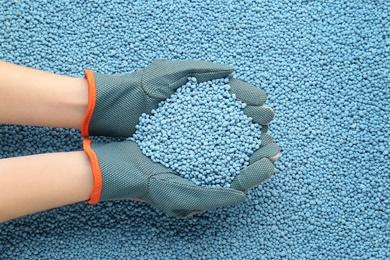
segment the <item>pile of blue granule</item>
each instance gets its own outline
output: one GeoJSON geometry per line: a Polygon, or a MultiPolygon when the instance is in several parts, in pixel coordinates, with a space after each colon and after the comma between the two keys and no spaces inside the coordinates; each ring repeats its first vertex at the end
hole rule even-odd
{"type": "MultiPolygon", "coordinates": [[[[235,77],[265,90],[268,95],[267,105],[275,111],[275,117],[269,127],[269,133],[282,150],[282,156],[275,164],[276,172],[267,182],[247,192],[247,200],[239,206],[215,209],[183,220],[169,217],[145,204],[128,201],[103,202],[93,206],[84,202],[35,214],[0,224],[0,259],[246,259],[390,259],[390,17],[390,0],[317,1],[299,0],[284,1],[266,0],[237,1],[225,0],[175,0],[125,1],[112,0],[78,1],[17,0],[0,2],[0,59],[25,66],[81,78],[86,69],[108,74],[127,74],[145,66],[160,58],[175,60],[195,59],[235,66],[235,77]]],[[[79,129],[69,129],[0,125],[0,159],[41,153],[82,150],[79,129]]],[[[179,116],[176,111],[163,110],[166,116],[179,116]]],[[[98,137],[98,141],[106,142],[112,139],[98,137]]],[[[176,135],[179,130],[166,128],[176,135]]],[[[172,123],[181,121],[174,117],[172,123]]]]}
{"type": "Polygon", "coordinates": [[[188,83],[181,87],[168,99],[159,103],[158,109],[152,111],[152,115],[142,114],[136,132],[131,140],[135,140],[145,155],[150,157],[154,162],[158,162],[176,171],[179,175],[192,181],[197,185],[229,188],[232,181],[241,169],[249,165],[249,156],[260,147],[261,126],[252,122],[251,118],[245,115],[242,110],[247,105],[236,99],[235,94],[230,94],[229,79],[218,79],[198,84],[196,78],[189,78],[188,83]]]}

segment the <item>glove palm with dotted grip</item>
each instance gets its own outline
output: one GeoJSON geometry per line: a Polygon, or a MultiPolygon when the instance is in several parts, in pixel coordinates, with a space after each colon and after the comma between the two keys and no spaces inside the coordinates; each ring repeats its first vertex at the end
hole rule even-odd
{"type": "Polygon", "coordinates": [[[144,113],[150,113],[153,109],[157,108],[159,102],[168,98],[175,92],[177,88],[185,84],[189,77],[196,77],[199,82],[225,77],[234,71],[234,67],[196,60],[180,61],[157,60],[146,67],[126,75],[108,75],[96,73],[88,69],[85,74],[88,84],[88,109],[82,124],[81,131],[83,137],[87,137],[91,135],[97,135],[119,137],[128,137],[133,135],[140,116],[144,113]]]}
{"type": "Polygon", "coordinates": [[[271,177],[274,171],[273,163],[266,158],[259,159],[247,167],[233,180],[232,189],[204,187],[197,186],[190,181],[179,176],[172,170],[152,161],[142,153],[137,144],[131,141],[104,143],[100,143],[84,140],[83,146],[91,162],[94,179],[94,186],[89,204],[94,204],[101,201],[124,199],[141,200],[171,216],[182,218],[204,211],[215,208],[240,204],[245,200],[246,196],[244,192],[271,177]]]}

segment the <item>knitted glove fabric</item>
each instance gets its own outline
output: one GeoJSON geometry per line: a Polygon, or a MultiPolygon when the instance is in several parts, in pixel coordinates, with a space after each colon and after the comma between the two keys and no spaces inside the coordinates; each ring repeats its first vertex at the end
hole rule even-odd
{"type": "Polygon", "coordinates": [[[243,110],[246,115],[251,118],[253,122],[262,125],[261,148],[254,152],[254,153],[250,158],[249,163],[251,164],[254,162],[263,158],[267,158],[273,162],[279,158],[280,154],[280,149],[277,144],[273,143],[272,138],[268,133],[268,124],[273,120],[274,116],[274,112],[271,108],[264,106],[267,98],[266,92],[250,84],[240,80],[233,78],[229,82],[230,87],[231,85],[230,93],[236,97],[239,100],[247,105],[243,110]]]}
{"type": "Polygon", "coordinates": [[[195,77],[200,82],[225,77],[234,71],[234,67],[195,60],[179,61],[157,60],[145,68],[126,75],[107,75],[96,73],[90,70],[85,71],[85,78],[87,79],[89,92],[88,108],[82,124],[81,131],[83,137],[87,137],[91,135],[98,135],[118,137],[128,137],[133,135],[140,116],[143,112],[149,114],[153,109],[157,108],[159,102],[168,98],[174,93],[177,88],[185,84],[189,77],[195,77]]]}
{"type": "Polygon", "coordinates": [[[83,144],[84,148],[90,159],[94,177],[94,187],[89,203],[94,204],[100,201],[123,199],[136,199],[141,200],[162,211],[171,216],[183,218],[198,212],[214,208],[239,204],[245,200],[245,193],[231,189],[201,187],[194,184],[190,181],[179,176],[170,169],[158,163],[153,162],[143,154],[136,143],[131,141],[104,143],[97,143],[90,140],[85,140],[83,144]]]}
{"type": "Polygon", "coordinates": [[[143,154],[136,143],[131,141],[104,143],[97,143],[90,140],[84,140],[83,146],[90,159],[94,178],[94,186],[89,203],[94,204],[100,201],[123,199],[136,199],[141,200],[162,211],[171,216],[182,218],[210,209],[240,204],[245,200],[246,196],[244,191],[268,179],[274,172],[273,164],[269,160],[265,158],[255,162],[243,170],[233,182],[233,189],[204,187],[197,186],[190,181],[179,176],[172,170],[158,163],[153,162],[143,154]]]}

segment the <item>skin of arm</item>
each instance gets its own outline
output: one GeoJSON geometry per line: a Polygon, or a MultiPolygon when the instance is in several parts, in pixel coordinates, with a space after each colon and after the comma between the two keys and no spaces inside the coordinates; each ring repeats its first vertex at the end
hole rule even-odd
{"type": "Polygon", "coordinates": [[[60,75],[12,64],[0,60],[0,96],[1,100],[0,105],[0,123],[7,124],[71,128],[81,128],[82,121],[87,109],[88,101],[88,88],[87,81],[82,78],[77,78],[60,75]]]}
{"type": "MultiPolygon", "coordinates": [[[[93,183],[93,177],[89,159],[84,151],[46,154],[4,159],[0,159],[0,223],[29,214],[78,202],[88,200],[91,194],[93,183]]],[[[0,61],[0,124],[11,124],[71,128],[80,128],[88,106],[88,88],[86,79],[64,76],[20,66],[0,61]]]]}
{"type": "Polygon", "coordinates": [[[93,177],[90,162],[84,150],[76,152],[67,152],[35,155],[4,159],[0,159],[0,223],[29,214],[62,206],[74,203],[89,200],[93,186],[93,177]]]}

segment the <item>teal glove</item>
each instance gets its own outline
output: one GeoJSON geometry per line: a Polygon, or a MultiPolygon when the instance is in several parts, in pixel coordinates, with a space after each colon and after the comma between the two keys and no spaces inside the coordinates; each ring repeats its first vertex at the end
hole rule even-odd
{"type": "Polygon", "coordinates": [[[279,158],[280,154],[280,149],[277,144],[273,143],[272,138],[268,133],[268,125],[274,117],[274,113],[272,109],[268,107],[264,106],[267,98],[266,92],[252,85],[237,79],[233,78],[228,82],[231,87],[230,92],[233,95],[239,100],[247,104],[243,111],[247,116],[252,118],[252,121],[261,125],[262,125],[261,145],[261,149],[259,149],[252,154],[250,158],[249,164],[255,163],[254,162],[263,158],[267,158],[273,162],[279,158]]]}
{"type": "Polygon", "coordinates": [[[131,141],[104,143],[97,143],[90,140],[84,140],[83,146],[90,159],[94,178],[94,186],[89,203],[94,204],[100,201],[124,199],[141,200],[171,216],[182,218],[210,209],[240,204],[245,200],[246,196],[244,192],[271,177],[274,171],[273,163],[266,158],[259,159],[247,167],[232,181],[232,189],[203,187],[197,186],[190,181],[179,176],[172,170],[152,161],[142,153],[137,144],[131,141]]]}
{"type": "MultiPolygon", "coordinates": [[[[200,187],[188,180],[180,177],[170,169],[152,161],[143,154],[135,143],[129,141],[105,144],[93,143],[89,140],[84,140],[84,148],[90,159],[94,176],[94,187],[89,203],[94,204],[100,201],[122,199],[131,199],[142,200],[172,216],[183,217],[214,208],[239,204],[245,200],[245,191],[265,181],[272,176],[274,169],[271,162],[276,160],[279,156],[279,148],[272,140],[271,136],[267,134],[268,125],[274,117],[273,111],[269,108],[263,106],[266,100],[266,93],[251,85],[236,79],[231,79],[229,83],[231,87],[230,92],[238,99],[247,104],[243,111],[257,123],[263,125],[262,142],[261,146],[249,159],[249,165],[231,182],[231,189],[200,187]]],[[[129,136],[134,133],[139,117],[143,113],[148,113],[157,106],[159,102],[171,96],[176,89],[184,84],[189,76],[195,76],[198,81],[206,81],[211,79],[224,77],[233,71],[232,67],[199,61],[174,61],[158,60],[146,68],[125,76],[111,76],[95,74],[91,71],[86,72],[89,88],[89,108],[82,127],[83,136],[96,135],[121,136],[129,136]]]]}
{"type": "Polygon", "coordinates": [[[140,116],[144,113],[150,114],[151,110],[157,108],[159,102],[168,98],[175,92],[177,88],[185,84],[189,77],[196,77],[199,82],[225,77],[234,71],[234,67],[196,60],[180,61],[158,60],[144,68],[127,75],[107,75],[95,73],[89,70],[84,73],[88,83],[89,94],[88,109],[82,123],[81,132],[83,137],[87,137],[91,135],[98,135],[118,137],[128,137],[133,135],[140,116]]]}

